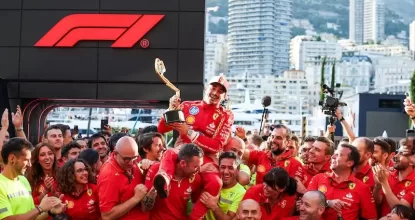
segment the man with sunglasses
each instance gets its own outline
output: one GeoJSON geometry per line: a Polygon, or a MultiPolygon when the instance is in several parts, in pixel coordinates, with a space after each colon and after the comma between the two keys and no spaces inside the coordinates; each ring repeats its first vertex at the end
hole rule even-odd
{"type": "Polygon", "coordinates": [[[375,220],[377,216],[375,203],[369,187],[358,179],[353,175],[353,169],[359,164],[360,158],[359,152],[354,146],[347,144],[342,144],[337,148],[332,157],[330,168],[333,172],[329,173],[320,173],[313,177],[308,187],[308,191],[315,190],[319,190],[326,196],[328,208],[323,215],[323,219],[336,219],[339,215],[345,220],[354,220],[362,218],[369,220],[375,220]]]}
{"type": "Polygon", "coordinates": [[[97,182],[100,201],[100,207],[102,219],[119,219],[123,220],[128,219],[150,219],[149,213],[142,212],[138,205],[144,197],[147,192],[147,189],[144,184],[144,178],[137,165],[136,161],[138,156],[138,147],[134,139],[128,136],[126,136],[119,139],[114,150],[107,161],[102,166],[97,182]]]}

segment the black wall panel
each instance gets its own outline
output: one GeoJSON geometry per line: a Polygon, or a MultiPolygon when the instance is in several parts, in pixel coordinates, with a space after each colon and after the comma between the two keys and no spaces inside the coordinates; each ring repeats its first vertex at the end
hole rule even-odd
{"type": "Polygon", "coordinates": [[[64,10],[99,10],[99,0],[69,0],[71,1],[65,0],[23,0],[23,9],[43,9],[64,10]]]}
{"type": "Polygon", "coordinates": [[[196,11],[200,12],[205,10],[205,1],[195,0],[180,0],[180,11],[196,11]]]}
{"type": "Polygon", "coordinates": [[[0,3],[0,9],[21,9],[22,1],[23,0],[1,0],[0,3]]]}
{"type": "Polygon", "coordinates": [[[0,13],[0,47],[3,46],[9,46],[18,47],[19,45],[20,36],[21,22],[21,11],[19,10],[1,10],[0,13]]]}
{"type": "Polygon", "coordinates": [[[19,48],[17,47],[0,47],[0,78],[7,79],[16,79],[18,78],[19,68],[19,48]]]}
{"type": "Polygon", "coordinates": [[[70,99],[95,99],[96,95],[97,85],[88,83],[55,83],[33,82],[21,82],[19,92],[21,97],[30,98],[40,98],[61,99],[65,99],[65,97],[70,97],[70,99]]]}
{"type": "Polygon", "coordinates": [[[101,0],[101,10],[132,10],[155,11],[160,10],[169,11],[179,11],[179,0],[101,0]]]}

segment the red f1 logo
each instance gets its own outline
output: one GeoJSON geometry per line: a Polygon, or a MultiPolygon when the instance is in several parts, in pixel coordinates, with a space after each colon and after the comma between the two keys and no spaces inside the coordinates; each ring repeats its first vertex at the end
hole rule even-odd
{"type": "Polygon", "coordinates": [[[164,18],[164,15],[147,15],[125,14],[73,14],[63,18],[38,41],[35,45],[35,47],[73,47],[78,42],[82,40],[110,40],[115,41],[111,47],[114,48],[131,48],[158,23],[164,18]]]}

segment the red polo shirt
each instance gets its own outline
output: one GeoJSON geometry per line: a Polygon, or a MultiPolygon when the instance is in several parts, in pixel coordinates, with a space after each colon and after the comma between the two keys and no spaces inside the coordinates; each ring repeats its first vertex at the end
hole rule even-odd
{"type": "Polygon", "coordinates": [[[303,173],[302,164],[296,159],[292,156],[292,152],[288,150],[285,152],[283,154],[278,161],[273,158],[270,151],[265,152],[263,151],[255,150],[250,152],[249,161],[248,159],[248,164],[252,165],[256,165],[257,169],[256,184],[263,184],[263,178],[272,168],[276,167],[280,167],[285,169],[291,177],[298,177],[303,181],[303,173]]]}
{"type": "MultiPolygon", "coordinates": [[[[42,176],[41,179],[42,185],[41,183],[38,187],[34,187],[32,190],[32,195],[34,202],[35,205],[39,205],[40,203],[40,202],[39,198],[41,194],[46,188],[46,186],[44,184],[44,179],[42,176]]],[[[51,191],[57,192],[57,183],[56,178],[54,178],[55,180],[52,186],[53,190],[51,191]]],[[[54,196],[54,193],[52,192],[48,192],[48,196],[54,196]]]]}
{"type": "MultiPolygon", "coordinates": [[[[175,219],[180,220],[187,219],[186,213],[187,209],[187,205],[190,198],[192,198],[192,202],[196,202],[200,195],[202,187],[201,184],[201,179],[199,174],[196,174],[194,178],[186,178],[179,181],[172,179],[170,186],[171,186],[169,196],[165,199],[161,199],[157,197],[153,208],[150,213],[151,213],[151,220],[160,220],[175,219]]],[[[148,189],[151,189],[153,185],[153,180],[159,169],[160,165],[159,163],[152,165],[149,169],[147,175],[145,183],[148,189]]]]}
{"type": "Polygon", "coordinates": [[[355,177],[362,182],[370,187],[371,191],[374,188],[375,184],[374,176],[372,168],[370,165],[370,164],[367,163],[360,171],[354,173],[355,177]]]}
{"type": "Polygon", "coordinates": [[[314,168],[314,164],[311,163],[307,165],[303,165],[304,175],[303,180],[304,178],[303,183],[305,187],[309,187],[308,186],[312,178],[316,175],[320,173],[327,173],[325,172],[331,173],[330,165],[331,161],[330,159],[321,169],[322,170],[315,170],[314,168]]]}
{"type": "MultiPolygon", "coordinates": [[[[139,184],[144,184],[144,179],[136,163],[134,165],[132,169],[132,176],[128,177],[124,170],[119,166],[114,157],[115,153],[112,153],[109,160],[106,161],[101,168],[100,173],[98,179],[99,203],[101,213],[109,212],[113,207],[122,203],[128,200],[134,196],[134,188],[139,184]]],[[[125,220],[146,219],[150,219],[149,213],[145,213],[141,211],[141,206],[139,204],[122,217],[119,219],[125,220]]]]}
{"type": "MultiPolygon", "coordinates": [[[[404,199],[409,203],[411,208],[413,205],[413,194],[410,192],[415,192],[415,171],[411,172],[406,178],[401,181],[399,181],[399,174],[398,170],[390,173],[388,180],[391,189],[393,193],[399,200],[404,199]]],[[[385,216],[391,212],[391,208],[386,200],[385,196],[383,196],[381,207],[381,216],[385,216]]]]}
{"type": "Polygon", "coordinates": [[[78,196],[64,194],[62,201],[67,204],[66,214],[73,219],[82,220],[96,220],[101,218],[101,214],[99,208],[98,189],[96,185],[92,184],[87,184],[84,191],[78,196]]]}
{"type": "MultiPolygon", "coordinates": [[[[299,220],[299,216],[293,216],[291,217],[284,218],[281,220],[299,220]]],[[[323,218],[320,218],[320,220],[323,220],[323,218]]]]}
{"type": "Polygon", "coordinates": [[[263,184],[259,184],[251,187],[247,190],[243,199],[244,200],[248,199],[252,199],[256,201],[260,204],[262,215],[262,220],[279,220],[285,217],[288,217],[292,215],[295,209],[295,203],[296,199],[295,195],[291,196],[287,194],[283,193],[280,196],[278,202],[271,207],[270,203],[268,203],[268,199],[264,196],[263,188],[263,184]]]}
{"type": "MultiPolygon", "coordinates": [[[[355,178],[352,173],[347,180],[341,183],[337,183],[334,179],[334,173],[329,174],[323,173],[325,174],[317,174],[311,181],[308,187],[308,190],[318,190],[325,194],[327,200],[333,200],[337,199],[351,204],[351,208],[343,209],[342,212],[342,216],[344,220],[355,220],[361,217],[367,219],[375,219],[377,215],[375,203],[371,192],[369,187],[359,180],[355,178]]],[[[337,213],[333,208],[328,208],[323,215],[323,219],[337,219],[337,213]]]]}

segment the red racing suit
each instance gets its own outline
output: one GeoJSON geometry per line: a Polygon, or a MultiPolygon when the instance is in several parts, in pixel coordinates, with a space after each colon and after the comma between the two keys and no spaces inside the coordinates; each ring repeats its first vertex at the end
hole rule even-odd
{"type": "MultiPolygon", "coordinates": [[[[203,164],[209,163],[213,163],[217,165],[217,154],[222,151],[224,146],[231,135],[233,122],[233,113],[229,110],[222,107],[223,106],[210,105],[202,101],[184,101],[180,106],[184,114],[186,122],[185,122],[193,131],[198,132],[198,136],[192,140],[186,135],[180,135],[175,144],[175,148],[186,143],[193,143],[202,148],[205,154],[203,160],[203,164]]],[[[218,173],[201,173],[202,181],[204,185],[204,190],[214,196],[218,195],[222,186],[222,182],[218,173]]],[[[177,151],[168,150],[163,157],[160,168],[164,170],[171,177],[173,177],[175,165],[177,158],[177,151]]],[[[209,210],[198,200],[192,210],[190,217],[190,219],[201,219],[206,213],[209,210]]],[[[161,134],[173,130],[165,124],[164,117],[159,121],[158,130],[161,134]]]]}

